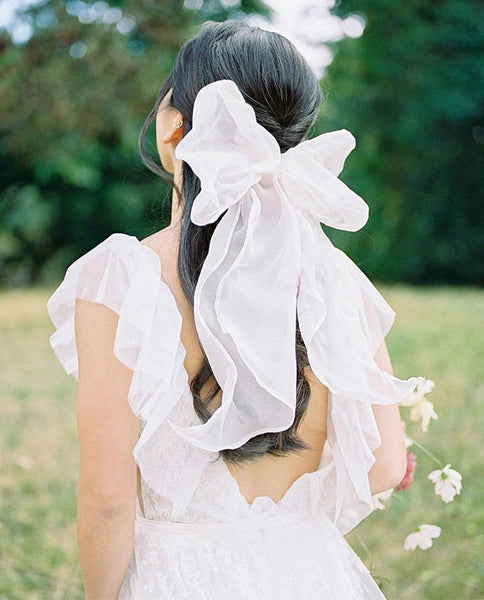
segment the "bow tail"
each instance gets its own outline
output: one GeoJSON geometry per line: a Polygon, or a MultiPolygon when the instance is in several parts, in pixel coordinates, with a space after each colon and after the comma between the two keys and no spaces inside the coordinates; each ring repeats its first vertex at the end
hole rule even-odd
{"type": "Polygon", "coordinates": [[[284,431],[294,422],[296,398],[295,320],[300,258],[299,219],[287,199],[258,184],[236,205],[229,208],[214,231],[208,252],[196,287],[194,308],[195,322],[201,344],[211,365],[214,375],[222,390],[221,404],[206,423],[177,429],[178,433],[193,444],[210,451],[239,447],[254,436],[267,432],[284,431]]]}

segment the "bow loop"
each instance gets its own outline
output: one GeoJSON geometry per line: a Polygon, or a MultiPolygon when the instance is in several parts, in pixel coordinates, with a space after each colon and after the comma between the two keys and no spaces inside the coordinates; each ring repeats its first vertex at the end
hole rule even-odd
{"type": "Polygon", "coordinates": [[[341,172],[346,158],[356,145],[355,139],[349,131],[343,129],[336,131],[325,133],[299,144],[282,155],[282,163],[280,169],[280,178],[283,189],[294,205],[309,217],[334,228],[349,231],[356,231],[362,228],[367,221],[369,212],[367,203],[358,195],[346,186],[337,176],[341,172]]]}
{"type": "Polygon", "coordinates": [[[235,204],[266,174],[276,170],[280,157],[279,147],[274,137],[264,128],[257,123],[253,108],[245,102],[241,93],[233,81],[221,80],[206,86],[200,90],[194,103],[193,118],[193,129],[181,140],[176,149],[176,156],[188,163],[201,182],[201,191],[192,204],[191,219],[195,224],[202,225],[215,221],[225,209],[235,204]]]}
{"type": "Polygon", "coordinates": [[[228,208],[236,204],[257,184],[267,187],[274,183],[274,174],[279,179],[283,190],[295,208],[300,210],[305,216],[336,228],[351,231],[359,230],[368,220],[368,207],[364,200],[337,178],[342,169],[347,156],[355,146],[355,138],[345,129],[324,134],[300,144],[281,155],[278,143],[272,135],[257,122],[254,110],[244,99],[236,84],[230,80],[219,80],[200,89],[194,104],[192,129],[176,147],[176,156],[189,164],[201,182],[201,191],[192,204],[191,219],[195,224],[204,225],[214,221],[228,208]]]}

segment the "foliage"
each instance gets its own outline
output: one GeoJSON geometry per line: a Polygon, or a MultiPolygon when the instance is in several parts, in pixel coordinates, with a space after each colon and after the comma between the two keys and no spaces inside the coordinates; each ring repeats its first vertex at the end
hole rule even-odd
{"type": "Polygon", "coordinates": [[[0,174],[0,283],[19,284],[57,278],[67,264],[113,232],[122,231],[143,237],[166,224],[170,217],[162,210],[164,197],[170,192],[168,186],[144,169],[137,152],[138,134],[182,42],[206,19],[220,20],[254,11],[267,12],[258,0],[224,3],[217,0],[195,3],[197,10],[186,10],[180,0],[118,2],[110,8],[106,2],[85,3],[69,0],[61,3],[51,0],[31,8],[25,16],[34,25],[34,34],[27,44],[14,45],[5,30],[0,33],[0,158],[3,167],[0,174]],[[122,34],[117,23],[105,15],[116,6],[136,26],[122,34]]]}
{"type": "Polygon", "coordinates": [[[336,54],[323,82],[327,95],[326,107],[318,125],[319,130],[346,128],[353,132],[357,141],[357,148],[349,159],[343,178],[370,204],[370,220],[362,233],[332,235],[371,277],[388,280],[402,279],[412,282],[463,282],[480,283],[484,282],[483,263],[478,260],[479,251],[483,247],[482,212],[480,208],[481,177],[484,170],[482,112],[484,97],[484,21],[481,7],[473,0],[413,0],[397,3],[386,0],[341,0],[336,9],[339,17],[358,12],[367,22],[363,37],[356,39],[345,38],[334,47],[336,54]]]}
{"type": "MultiPolygon", "coordinates": [[[[268,12],[261,0],[168,0],[161,2],[115,0],[90,3],[73,0],[45,0],[25,12],[35,30],[29,42],[16,46],[4,30],[0,37],[0,285],[19,285],[42,280],[55,282],[70,262],[116,230],[143,237],[166,225],[169,218],[169,186],[143,168],[137,152],[138,133],[181,43],[206,19],[242,18],[252,12],[268,12]],[[103,11],[117,9],[135,26],[119,30],[119,23],[103,17],[103,11]]],[[[344,127],[356,134],[357,148],[349,158],[342,178],[370,204],[370,220],[361,232],[350,233],[328,230],[328,234],[373,279],[416,282],[483,283],[483,261],[478,259],[483,243],[479,175],[484,171],[482,110],[484,89],[483,22],[475,0],[413,0],[397,4],[384,0],[341,0],[335,9],[340,16],[358,12],[367,22],[363,37],[334,42],[335,58],[322,82],[328,97],[313,133],[344,127]]],[[[150,143],[155,155],[153,130],[150,143]]]]}

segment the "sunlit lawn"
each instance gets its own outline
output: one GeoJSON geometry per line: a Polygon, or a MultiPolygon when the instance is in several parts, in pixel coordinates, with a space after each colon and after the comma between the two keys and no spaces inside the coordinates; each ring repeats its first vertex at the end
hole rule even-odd
{"type": "MultiPolygon", "coordinates": [[[[473,289],[390,287],[379,286],[385,297],[397,312],[397,320],[387,340],[397,377],[422,375],[435,381],[437,386],[429,397],[434,403],[440,419],[431,423],[428,434],[423,435],[413,423],[409,427],[409,434],[424,443],[445,462],[449,462],[463,474],[464,490],[454,503],[445,504],[434,494],[426,475],[437,466],[419,451],[416,481],[409,491],[394,497],[388,510],[375,512],[349,536],[349,540],[383,586],[386,596],[393,600],[484,598],[482,557],[484,522],[482,475],[483,458],[482,441],[483,421],[481,364],[484,353],[481,339],[484,320],[484,293],[473,289]],[[442,534],[429,551],[404,552],[403,538],[421,523],[435,523],[442,527],[442,534]]],[[[82,598],[75,537],[75,509],[77,454],[75,422],[75,382],[63,372],[48,344],[48,336],[53,330],[44,307],[51,290],[35,290],[0,292],[0,408],[2,468],[0,474],[0,599],[73,599],[82,598]]]]}

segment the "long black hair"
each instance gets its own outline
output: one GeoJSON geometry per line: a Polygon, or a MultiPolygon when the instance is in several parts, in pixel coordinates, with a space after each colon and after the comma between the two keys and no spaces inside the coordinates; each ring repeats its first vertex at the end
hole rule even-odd
{"type": "MultiPolygon", "coordinates": [[[[153,108],[142,127],[139,140],[141,158],[148,168],[174,185],[166,172],[153,161],[146,149],[145,139],[146,131],[155,118],[160,104],[168,92],[172,90],[170,105],[181,113],[184,119],[184,135],[190,131],[195,98],[202,87],[215,81],[229,79],[235,82],[247,103],[253,107],[258,122],[274,136],[283,152],[296,145],[306,136],[317,115],[323,94],[317,79],[304,59],[293,45],[283,36],[237,21],[227,21],[223,23],[206,22],[201,28],[197,36],[186,42],[181,48],[171,72],[158,94],[153,108]]],[[[182,212],[180,242],[178,258],[178,272],[183,291],[193,307],[194,292],[203,263],[208,252],[211,235],[224,213],[213,223],[199,227],[190,220],[192,203],[200,191],[200,181],[185,161],[182,167],[182,212]]],[[[220,452],[230,462],[242,462],[266,454],[279,456],[309,448],[297,434],[297,428],[308,405],[310,387],[305,375],[305,367],[310,365],[296,318],[297,399],[295,419],[290,428],[282,432],[259,434],[237,449],[225,449],[220,452]]],[[[191,384],[194,408],[199,417],[205,422],[213,415],[210,407],[220,390],[206,356],[203,365],[191,384]],[[201,390],[210,382],[210,392],[202,397],[201,390]]]]}

